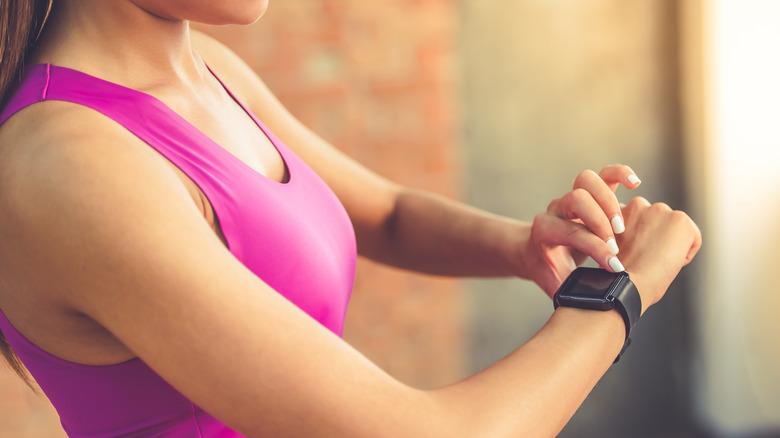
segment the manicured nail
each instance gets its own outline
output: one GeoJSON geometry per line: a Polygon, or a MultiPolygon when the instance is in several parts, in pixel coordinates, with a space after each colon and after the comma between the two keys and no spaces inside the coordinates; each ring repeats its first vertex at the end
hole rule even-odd
{"type": "Polygon", "coordinates": [[[617,255],[619,253],[619,249],[616,242],[615,238],[610,237],[606,242],[612,253],[617,255]]]}
{"type": "Polygon", "coordinates": [[[633,184],[637,184],[641,183],[641,180],[634,174],[630,174],[627,178],[629,182],[633,184]]]}
{"type": "Polygon", "coordinates": [[[625,271],[625,269],[620,261],[619,261],[617,257],[613,257],[608,260],[610,266],[614,272],[620,272],[625,271]]]}
{"type": "Polygon", "coordinates": [[[622,219],[619,215],[615,215],[611,220],[611,224],[613,229],[616,234],[620,234],[624,232],[625,231],[625,227],[624,223],[622,219]]]}

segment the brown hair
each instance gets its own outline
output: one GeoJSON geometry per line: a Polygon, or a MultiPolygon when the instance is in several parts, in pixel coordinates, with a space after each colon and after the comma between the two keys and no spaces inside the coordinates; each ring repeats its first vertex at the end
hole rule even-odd
{"type": "MultiPolygon", "coordinates": [[[[51,0],[3,0],[0,4],[0,109],[8,98],[7,94],[15,82],[21,77],[26,56],[33,47],[43,27],[51,7],[51,0]]],[[[0,332],[0,351],[10,365],[29,386],[34,389],[26,370],[14,353],[1,330],[0,332]]]]}
{"type": "Polygon", "coordinates": [[[51,0],[4,0],[0,5],[0,102],[5,102],[6,94],[15,81],[21,76],[25,58],[33,47],[42,29],[51,7],[51,0]]]}

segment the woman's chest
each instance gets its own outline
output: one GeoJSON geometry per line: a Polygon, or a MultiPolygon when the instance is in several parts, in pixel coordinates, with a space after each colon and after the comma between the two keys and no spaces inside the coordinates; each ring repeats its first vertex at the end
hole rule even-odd
{"type": "Polygon", "coordinates": [[[229,95],[220,89],[221,92],[192,94],[168,92],[154,95],[162,102],[185,121],[215,147],[222,149],[259,174],[277,182],[286,182],[289,177],[289,172],[282,156],[268,136],[241,105],[229,95]]]}

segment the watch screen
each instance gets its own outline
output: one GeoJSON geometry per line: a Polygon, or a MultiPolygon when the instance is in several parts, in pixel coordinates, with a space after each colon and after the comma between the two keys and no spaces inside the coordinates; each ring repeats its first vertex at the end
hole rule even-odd
{"type": "Polygon", "coordinates": [[[607,272],[593,269],[595,270],[584,270],[578,272],[578,283],[576,289],[577,296],[591,297],[596,298],[604,298],[607,291],[616,279],[613,274],[607,272]]]}

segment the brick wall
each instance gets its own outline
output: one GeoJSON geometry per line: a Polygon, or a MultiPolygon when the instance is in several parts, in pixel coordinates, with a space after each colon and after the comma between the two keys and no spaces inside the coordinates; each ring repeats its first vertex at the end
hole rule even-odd
{"type": "MultiPolygon", "coordinates": [[[[381,174],[403,184],[430,190],[450,196],[458,196],[458,164],[455,150],[453,62],[454,0],[414,0],[373,2],[362,0],[282,0],[272,2],[266,16],[253,26],[212,28],[206,30],[236,50],[260,75],[296,116],[332,143],[381,174]]],[[[361,260],[354,295],[347,318],[346,340],[388,372],[406,383],[427,388],[447,383],[463,375],[462,328],[463,305],[458,282],[404,273],[361,260]]],[[[63,436],[55,414],[48,403],[28,390],[6,367],[0,365],[0,437],[29,438],[63,436]]]]}

